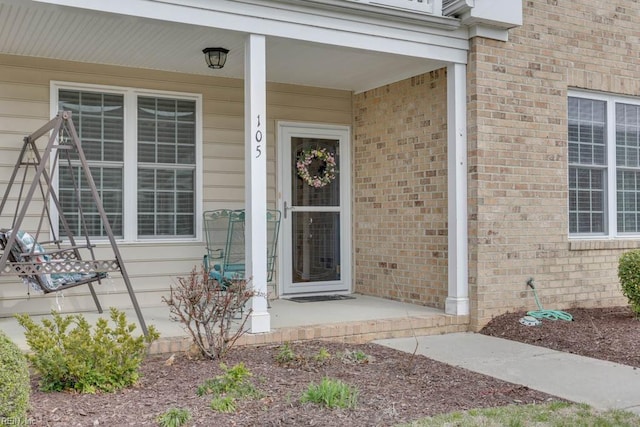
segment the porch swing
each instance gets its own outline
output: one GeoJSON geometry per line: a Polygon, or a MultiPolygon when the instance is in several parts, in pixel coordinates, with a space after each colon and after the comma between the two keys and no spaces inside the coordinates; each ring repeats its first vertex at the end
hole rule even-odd
{"type": "Polygon", "coordinates": [[[82,285],[87,285],[99,313],[104,312],[94,288],[94,282],[101,284],[110,272],[120,272],[145,337],[148,331],[113,233],[72,120],[70,112],[61,111],[49,122],[23,140],[23,145],[0,205],[0,218],[7,219],[3,215],[10,199],[17,200],[10,228],[0,229],[0,275],[15,275],[21,277],[24,283],[37,291],[45,293],[57,292],[82,285]],[[77,240],[72,231],[52,182],[48,169],[55,170],[60,163],[72,170],[80,168],[78,179],[72,172],[69,180],[73,188],[74,200],[70,203],[78,212],[78,221],[73,227],[84,235],[77,240]],[[80,181],[90,190],[92,207],[98,214],[105,234],[112,250],[112,259],[96,259],[85,214],[86,200],[81,200],[80,181]],[[30,205],[35,198],[41,197],[42,208],[36,229],[33,235],[21,229],[30,205]],[[68,241],[66,245],[56,234],[52,207],[57,211],[59,227],[68,241]],[[50,133],[47,145],[41,155],[36,144],[37,140],[50,133]],[[39,241],[41,233],[51,233],[52,241],[39,241]],[[12,194],[12,189],[19,184],[18,194],[12,194]]]}

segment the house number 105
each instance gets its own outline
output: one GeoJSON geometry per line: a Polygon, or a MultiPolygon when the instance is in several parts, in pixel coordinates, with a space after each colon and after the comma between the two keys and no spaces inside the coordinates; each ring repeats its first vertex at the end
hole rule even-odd
{"type": "Polygon", "coordinates": [[[262,153],[261,146],[261,142],[263,138],[263,134],[261,130],[259,129],[261,128],[260,115],[258,115],[257,118],[257,129],[255,134],[256,148],[256,158],[260,157],[262,153]]]}

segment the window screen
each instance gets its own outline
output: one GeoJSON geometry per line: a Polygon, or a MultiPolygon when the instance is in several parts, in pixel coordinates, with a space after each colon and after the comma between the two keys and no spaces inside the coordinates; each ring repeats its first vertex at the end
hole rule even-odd
{"type": "Polygon", "coordinates": [[[606,155],[606,102],[579,98],[569,98],[568,112],[569,164],[569,227],[570,233],[603,233],[605,229],[605,177],[607,160],[606,155]]]}
{"type": "MultiPolygon", "coordinates": [[[[115,236],[123,237],[123,171],[124,133],[124,99],[123,95],[71,90],[59,90],[59,110],[72,111],[72,117],[100,197],[115,236]]],[[[80,163],[76,153],[71,153],[71,166],[62,160],[59,167],[59,196],[64,214],[69,223],[70,231],[75,235],[84,235],[79,218],[83,216],[91,236],[107,236],[85,177],[81,172],[80,163]],[[79,202],[76,196],[76,186],[79,190],[79,202]]],[[[66,233],[60,223],[60,234],[65,237],[66,233]]]]}
{"type": "Polygon", "coordinates": [[[195,165],[196,143],[195,139],[196,111],[195,101],[147,97],[138,97],[138,236],[195,236],[195,165]]]}
{"type": "Polygon", "coordinates": [[[616,163],[617,169],[616,173],[617,195],[617,223],[618,231],[622,233],[629,232],[636,233],[640,231],[640,219],[639,215],[640,201],[640,106],[616,103],[616,163]]]}

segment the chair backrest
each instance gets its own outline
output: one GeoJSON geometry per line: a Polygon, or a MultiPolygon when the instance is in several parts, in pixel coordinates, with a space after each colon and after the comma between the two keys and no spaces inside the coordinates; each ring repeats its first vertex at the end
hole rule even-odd
{"type": "Polygon", "coordinates": [[[267,210],[267,282],[272,281],[276,263],[278,238],[281,221],[281,212],[278,210],[267,210]]]}
{"type": "Polygon", "coordinates": [[[207,255],[209,262],[222,262],[213,260],[222,260],[225,252],[229,230],[229,219],[232,211],[227,209],[220,209],[218,210],[207,211],[203,213],[203,218],[205,234],[207,255]]]}
{"type": "Polygon", "coordinates": [[[232,271],[236,273],[240,276],[244,276],[245,264],[245,214],[244,210],[235,210],[230,212],[229,217],[229,226],[224,257],[224,271],[232,271]]]}
{"type": "MultiPolygon", "coordinates": [[[[204,224],[207,248],[207,254],[205,266],[210,272],[214,270],[222,277],[227,279],[244,278],[245,266],[245,210],[234,210],[222,209],[220,210],[208,211],[204,213],[204,224]]],[[[275,268],[276,252],[281,219],[281,213],[277,210],[267,210],[267,280],[272,281],[275,268]]]]}

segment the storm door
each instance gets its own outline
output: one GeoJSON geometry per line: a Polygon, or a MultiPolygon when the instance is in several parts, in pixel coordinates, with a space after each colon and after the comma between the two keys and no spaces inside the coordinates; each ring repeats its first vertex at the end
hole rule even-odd
{"type": "Polygon", "coordinates": [[[283,212],[281,273],[283,294],[349,292],[351,288],[350,250],[351,246],[349,204],[350,197],[349,128],[341,126],[305,125],[280,123],[279,127],[280,173],[281,208],[283,212]]]}

